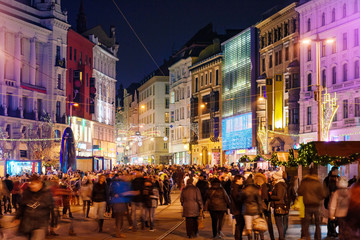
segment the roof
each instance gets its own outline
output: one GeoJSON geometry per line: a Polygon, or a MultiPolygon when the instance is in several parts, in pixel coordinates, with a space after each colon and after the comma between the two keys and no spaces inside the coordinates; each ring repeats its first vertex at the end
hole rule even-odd
{"type": "Polygon", "coordinates": [[[359,153],[360,151],[360,141],[344,141],[340,142],[314,142],[317,152],[318,156],[324,156],[326,155],[331,157],[335,157],[337,156],[342,157],[346,157],[351,155],[355,153],[359,153]]]}
{"type": "Polygon", "coordinates": [[[108,36],[106,32],[104,30],[101,25],[98,25],[82,33],[83,36],[89,37],[89,35],[95,35],[98,39],[99,42],[109,48],[113,47],[115,44],[115,39],[108,36]]]}

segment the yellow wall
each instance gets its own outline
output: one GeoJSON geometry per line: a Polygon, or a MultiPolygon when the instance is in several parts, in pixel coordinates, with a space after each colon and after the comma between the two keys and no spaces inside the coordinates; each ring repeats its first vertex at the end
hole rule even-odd
{"type": "Polygon", "coordinates": [[[284,90],[283,77],[282,75],[275,75],[275,81],[273,81],[274,87],[274,107],[275,105],[274,112],[274,122],[273,129],[282,129],[284,125],[283,122],[283,94],[284,90]]]}

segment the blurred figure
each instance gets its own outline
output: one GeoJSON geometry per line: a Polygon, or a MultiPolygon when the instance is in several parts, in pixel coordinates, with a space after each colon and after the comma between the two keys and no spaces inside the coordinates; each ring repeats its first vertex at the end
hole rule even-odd
{"type": "Polygon", "coordinates": [[[63,178],[60,184],[60,186],[62,199],[63,209],[63,218],[66,218],[67,211],[69,211],[69,218],[73,218],[71,211],[70,204],[71,193],[71,189],[69,185],[67,183],[67,178],[63,178]]]}
{"type": "Polygon", "coordinates": [[[360,187],[360,182],[359,180],[349,189],[350,195],[349,206],[347,215],[345,219],[346,223],[349,228],[349,239],[360,239],[360,187]]]}
{"type": "Polygon", "coordinates": [[[11,197],[11,193],[13,189],[13,182],[10,178],[10,175],[8,174],[6,174],[6,177],[4,181],[5,185],[7,189],[6,195],[5,193],[3,200],[4,198],[4,214],[9,213],[11,213],[11,203],[10,199],[11,197]]]}
{"type": "Polygon", "coordinates": [[[31,181],[28,188],[23,192],[23,196],[21,200],[20,207],[16,215],[16,219],[20,220],[19,230],[18,231],[22,234],[26,235],[30,239],[36,240],[40,240],[45,239],[46,230],[48,226],[50,213],[53,208],[53,200],[50,191],[44,187],[43,183],[37,175],[33,175],[30,180],[31,181]]]}
{"type": "Polygon", "coordinates": [[[230,199],[223,187],[222,188],[221,183],[219,179],[215,178],[211,183],[211,186],[209,190],[208,189],[207,200],[206,205],[211,217],[212,221],[212,227],[213,237],[220,237],[222,236],[222,232],[221,232],[223,224],[223,221],[224,215],[230,205],[230,199]]]}
{"type": "Polygon", "coordinates": [[[302,234],[305,239],[310,239],[309,227],[311,220],[312,216],[314,216],[315,222],[315,231],[314,240],[321,240],[320,218],[321,216],[321,201],[326,197],[326,193],[324,187],[319,180],[317,173],[317,168],[310,168],[310,175],[305,176],[300,185],[298,191],[298,196],[303,196],[303,200],[305,207],[305,215],[302,226],[302,234]]]}
{"type": "Polygon", "coordinates": [[[194,179],[190,178],[189,178],[186,184],[181,193],[180,198],[181,205],[183,206],[183,215],[186,219],[186,228],[187,236],[190,238],[196,237],[198,233],[198,224],[197,220],[200,214],[200,211],[203,207],[203,202],[202,202],[200,190],[192,184],[194,179]]]}
{"type": "MultiPolygon", "coordinates": [[[[324,201],[324,205],[327,210],[328,208],[329,202],[332,195],[336,190],[337,188],[336,184],[339,177],[338,167],[332,167],[332,168],[327,177],[325,178],[323,183],[327,191],[327,195],[324,201]]],[[[336,220],[331,220],[333,219],[328,218],[328,222],[327,227],[328,230],[327,237],[337,237],[338,235],[336,231],[336,220]]]]}
{"type": "Polygon", "coordinates": [[[144,223],[144,216],[143,195],[144,182],[144,178],[142,174],[139,169],[135,169],[135,178],[132,180],[131,185],[132,190],[135,191],[135,196],[132,197],[131,204],[132,217],[133,227],[133,231],[137,231],[137,220],[136,211],[139,210],[140,212],[140,219],[141,223],[144,223]]]}
{"type": "Polygon", "coordinates": [[[336,218],[338,225],[339,223],[339,240],[342,240],[351,239],[349,235],[347,233],[351,232],[347,228],[345,218],[347,215],[348,210],[349,206],[350,197],[350,193],[347,187],[348,187],[348,182],[346,178],[344,177],[340,177],[337,182],[337,188],[338,188],[333,194],[330,200],[329,205],[329,215],[330,219],[335,220],[336,218]]]}
{"type": "Polygon", "coordinates": [[[154,231],[154,221],[155,209],[157,206],[158,194],[159,196],[158,190],[154,187],[152,182],[151,179],[146,179],[145,181],[143,193],[144,204],[145,212],[145,218],[144,220],[149,223],[150,231],[154,231]]]}
{"type": "Polygon", "coordinates": [[[351,187],[355,182],[356,184],[357,178],[354,174],[353,178],[348,181],[348,187],[351,187]]]}
{"type": "Polygon", "coordinates": [[[241,196],[243,188],[243,177],[240,175],[236,175],[234,178],[231,188],[230,196],[231,198],[231,209],[230,207],[231,212],[234,216],[236,221],[235,232],[235,237],[234,235],[235,240],[241,240],[244,227],[245,227],[245,222],[244,217],[242,211],[242,205],[241,196]]]}
{"type": "Polygon", "coordinates": [[[84,218],[89,218],[90,205],[92,194],[92,185],[90,181],[87,178],[83,180],[83,183],[80,188],[80,195],[83,202],[83,210],[84,218]]]}
{"type": "Polygon", "coordinates": [[[13,189],[11,193],[12,195],[12,205],[16,212],[18,208],[20,203],[20,182],[18,178],[16,178],[13,183],[14,183],[13,185],[13,189]]]}
{"type": "Polygon", "coordinates": [[[98,221],[98,230],[99,232],[103,232],[104,215],[106,206],[106,202],[109,200],[108,193],[109,193],[108,188],[106,183],[106,179],[104,175],[100,175],[99,178],[98,182],[95,183],[93,187],[92,195],[93,207],[95,208],[95,212],[96,218],[98,221]]]}
{"type": "Polygon", "coordinates": [[[171,204],[170,193],[171,190],[170,185],[169,177],[166,175],[164,175],[163,187],[164,191],[164,203],[165,201],[164,205],[166,205],[171,204]]]}
{"type": "Polygon", "coordinates": [[[200,190],[203,203],[204,205],[206,201],[206,195],[209,188],[209,183],[206,179],[206,174],[202,173],[199,177],[199,179],[197,183],[196,182],[196,187],[200,190]]]}

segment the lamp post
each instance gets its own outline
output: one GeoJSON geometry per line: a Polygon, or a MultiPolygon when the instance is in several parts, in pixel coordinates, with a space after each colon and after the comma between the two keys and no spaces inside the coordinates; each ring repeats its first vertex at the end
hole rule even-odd
{"type": "Polygon", "coordinates": [[[72,112],[72,107],[75,106],[73,107],[78,107],[79,105],[79,104],[74,102],[70,102],[69,105],[69,125],[71,128],[71,124],[72,112]]]}
{"type": "Polygon", "coordinates": [[[261,97],[263,96],[259,97],[259,101],[263,101],[264,99],[265,103],[265,145],[264,154],[268,154],[269,150],[268,152],[268,102],[267,97],[261,97]]]}
{"type": "Polygon", "coordinates": [[[316,44],[316,70],[317,92],[316,97],[318,113],[318,118],[317,137],[318,141],[322,141],[322,124],[323,120],[322,101],[322,87],[320,77],[320,70],[321,72],[320,65],[320,44],[321,42],[330,44],[334,43],[335,40],[333,38],[325,39],[320,39],[318,33],[316,39],[306,39],[302,40],[302,44],[308,45],[312,43],[310,42],[315,42],[316,44]]]}

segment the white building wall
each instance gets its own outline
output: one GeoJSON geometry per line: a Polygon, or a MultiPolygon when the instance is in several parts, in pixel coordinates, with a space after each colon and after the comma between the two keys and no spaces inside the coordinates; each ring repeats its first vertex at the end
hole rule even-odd
{"type": "MultiPolygon", "coordinates": [[[[360,21],[359,0],[313,0],[298,7],[297,10],[300,14],[300,38],[303,39],[309,38],[316,39],[318,33],[319,39],[325,39],[332,38],[336,40],[335,45],[327,44],[324,48],[320,46],[321,54],[320,66],[321,70],[321,82],[323,82],[323,70],[326,74],[326,84],[327,90],[333,97],[336,92],[339,109],[337,113],[337,119],[332,124],[330,131],[330,140],[340,141],[355,140],[360,140],[360,104],[356,104],[360,99],[360,81],[359,70],[360,50],[359,37],[360,21]],[[336,69],[336,83],[333,79],[333,69],[336,69]],[[347,107],[343,102],[347,100],[347,107]],[[336,52],[331,48],[336,47],[336,52]],[[322,53],[325,48],[325,54],[322,53]]],[[[311,60],[308,60],[308,47],[302,44],[300,48],[301,68],[300,119],[300,142],[305,142],[317,140],[317,102],[314,102],[313,93],[316,88],[316,69],[315,42],[311,46],[311,60]],[[312,90],[308,89],[308,74],[312,74],[312,90]],[[308,123],[308,107],[311,107],[311,122],[308,123]]]]}

